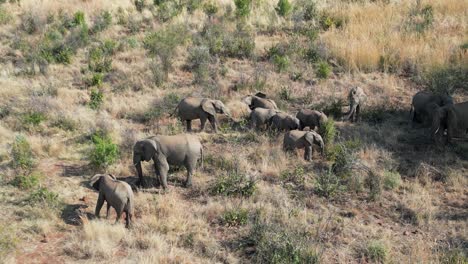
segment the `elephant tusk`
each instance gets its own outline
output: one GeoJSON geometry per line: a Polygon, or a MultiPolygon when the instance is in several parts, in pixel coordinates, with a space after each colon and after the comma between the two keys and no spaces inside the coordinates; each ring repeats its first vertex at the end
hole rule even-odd
{"type": "Polygon", "coordinates": [[[437,134],[440,128],[440,125],[434,133],[435,134],[437,134]]]}

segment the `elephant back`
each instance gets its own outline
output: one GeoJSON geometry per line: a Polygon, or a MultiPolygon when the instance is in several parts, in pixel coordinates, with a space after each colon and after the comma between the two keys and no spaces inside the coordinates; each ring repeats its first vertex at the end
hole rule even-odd
{"type": "Polygon", "coordinates": [[[199,112],[201,109],[201,104],[204,99],[204,98],[189,97],[182,99],[178,106],[178,116],[185,120],[190,120],[199,118],[199,112]]]}

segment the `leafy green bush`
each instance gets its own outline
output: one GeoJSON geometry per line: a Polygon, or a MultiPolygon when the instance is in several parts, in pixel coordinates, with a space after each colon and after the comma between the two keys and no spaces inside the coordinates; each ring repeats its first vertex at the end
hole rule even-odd
{"type": "Polygon", "coordinates": [[[36,173],[32,173],[34,174],[24,175],[18,175],[12,180],[11,184],[14,186],[25,190],[34,188],[39,185],[40,181],[40,175],[36,173]]]}
{"type": "Polygon", "coordinates": [[[74,131],[78,127],[78,123],[74,120],[66,117],[61,116],[54,120],[51,124],[53,126],[61,129],[65,131],[74,131]]]}
{"type": "Polygon", "coordinates": [[[119,149],[117,144],[113,143],[110,137],[102,133],[96,133],[92,138],[93,147],[89,155],[89,159],[92,165],[98,168],[105,168],[112,164],[117,160],[119,153],[119,149]]]}
{"type": "Polygon", "coordinates": [[[85,24],[86,24],[85,17],[85,16],[84,12],[80,11],[78,11],[74,14],[73,21],[73,25],[76,26],[81,26],[85,24]]]}
{"type": "Polygon", "coordinates": [[[113,41],[106,41],[102,43],[97,47],[94,47],[89,50],[88,55],[88,69],[95,72],[102,73],[110,72],[112,69],[112,57],[111,57],[114,53],[115,48],[117,44],[113,41]]]}
{"type": "Polygon", "coordinates": [[[433,91],[440,94],[444,94],[448,93],[451,94],[461,89],[468,92],[468,86],[466,85],[468,82],[468,65],[461,63],[457,65],[451,65],[443,67],[434,68],[423,75],[424,83],[433,91]]]}
{"type": "Polygon", "coordinates": [[[110,12],[108,11],[104,11],[97,17],[91,30],[94,33],[100,32],[108,28],[112,23],[112,16],[110,12]]]}
{"type": "Polygon", "coordinates": [[[281,180],[285,182],[291,182],[297,185],[303,186],[304,185],[306,180],[306,176],[305,172],[304,167],[300,166],[296,166],[294,169],[294,171],[287,170],[283,171],[280,175],[281,180]]]}
{"type": "Polygon", "coordinates": [[[342,106],[346,104],[345,103],[342,99],[330,98],[325,102],[325,104],[324,105],[320,105],[319,109],[323,109],[323,111],[328,117],[341,118],[342,116],[342,106]]]}
{"type": "Polygon", "coordinates": [[[292,6],[289,2],[288,0],[279,0],[275,9],[277,13],[281,16],[285,17],[286,16],[291,12],[292,6]]]}
{"type": "Polygon", "coordinates": [[[275,65],[277,72],[282,72],[286,70],[289,66],[290,62],[288,56],[274,55],[272,59],[274,65],[275,65]]]}
{"type": "Polygon", "coordinates": [[[307,62],[312,63],[316,63],[320,60],[320,56],[317,48],[316,45],[312,44],[310,44],[310,45],[306,51],[304,53],[304,58],[307,62]]]}
{"type": "Polygon", "coordinates": [[[0,7],[0,25],[7,24],[10,20],[11,22],[11,15],[6,9],[1,6],[0,7]]]}
{"type": "Polygon", "coordinates": [[[303,7],[303,19],[306,21],[310,21],[316,19],[318,13],[316,5],[317,4],[313,1],[307,1],[303,4],[305,4],[303,7]]]}
{"type": "Polygon", "coordinates": [[[382,177],[377,173],[372,170],[368,172],[368,176],[366,180],[366,185],[368,186],[369,190],[369,199],[373,201],[377,200],[381,194],[382,190],[382,177]]]}
{"type": "Polygon", "coordinates": [[[289,88],[290,87],[284,86],[283,86],[280,91],[279,93],[279,97],[283,100],[287,101],[291,100],[291,92],[289,88]]]}
{"type": "Polygon", "coordinates": [[[95,110],[96,110],[100,108],[102,104],[104,99],[104,95],[102,91],[98,89],[92,89],[91,91],[90,98],[90,102],[88,103],[90,107],[91,108],[95,110]]]}
{"type": "Polygon", "coordinates": [[[388,251],[386,247],[382,242],[378,241],[370,241],[367,245],[367,246],[364,252],[365,257],[366,257],[371,261],[375,263],[385,263],[386,260],[388,255],[388,251]]]}
{"type": "Polygon", "coordinates": [[[23,124],[28,126],[29,125],[36,126],[40,124],[42,122],[46,120],[46,115],[40,112],[31,112],[23,114],[23,115],[21,120],[23,124]]]}
{"type": "Polygon", "coordinates": [[[26,170],[30,170],[33,168],[34,164],[34,158],[32,150],[29,143],[26,138],[22,135],[17,135],[14,142],[13,143],[11,152],[12,164],[13,168],[18,169],[18,168],[26,170]]]}
{"type": "Polygon", "coordinates": [[[28,202],[34,204],[45,204],[50,207],[54,208],[58,207],[61,203],[61,202],[57,193],[51,191],[44,187],[42,187],[31,193],[28,199],[28,202]]]}
{"type": "Polygon", "coordinates": [[[162,22],[166,22],[179,15],[183,10],[183,6],[184,6],[182,2],[174,1],[162,1],[162,2],[159,6],[157,14],[158,19],[162,22]]]}
{"type": "Polygon", "coordinates": [[[223,44],[223,51],[224,55],[228,57],[239,58],[248,58],[252,56],[255,48],[255,40],[253,35],[250,29],[243,24],[238,24],[236,31],[231,34],[224,35],[223,44]]]}
{"type": "MultiPolygon", "coordinates": [[[[104,75],[101,73],[98,72],[93,74],[85,81],[87,86],[95,86],[99,87],[102,86],[103,82],[104,75]]],[[[95,96],[95,94],[93,94],[94,89],[91,93],[92,100],[94,100],[93,96],[95,96]]],[[[94,105],[92,106],[93,109],[97,109],[98,108],[93,108],[94,107],[98,105],[94,105]]]]}
{"type": "Polygon", "coordinates": [[[222,215],[221,220],[223,225],[232,226],[239,226],[246,225],[248,220],[248,217],[249,213],[247,209],[246,209],[239,208],[227,211],[222,215]]]}
{"type": "Polygon", "coordinates": [[[335,139],[337,135],[337,131],[335,126],[335,122],[333,118],[330,117],[321,127],[320,125],[319,133],[322,137],[326,146],[333,146],[335,142],[335,139]]]}
{"type": "Polygon", "coordinates": [[[341,191],[342,191],[342,185],[339,177],[330,169],[329,170],[325,172],[321,172],[317,177],[315,183],[315,192],[320,196],[326,197],[327,198],[331,198],[333,197],[341,191]]]}
{"type": "Polygon", "coordinates": [[[349,175],[351,169],[356,160],[356,150],[361,146],[361,142],[357,140],[349,140],[335,145],[327,151],[327,156],[329,160],[334,162],[332,166],[333,171],[337,174],[344,177],[344,176],[349,175]]]}
{"type": "Polygon", "coordinates": [[[196,83],[204,83],[208,79],[209,75],[209,67],[211,59],[211,56],[209,52],[209,48],[205,46],[194,46],[189,51],[188,66],[194,74],[194,79],[196,83]]]}
{"type": "Polygon", "coordinates": [[[425,5],[424,7],[420,7],[418,4],[415,8],[410,11],[409,18],[407,22],[407,27],[409,30],[413,30],[419,33],[422,33],[431,27],[432,27],[434,19],[434,11],[432,6],[430,5],[425,5]]]}
{"type": "Polygon", "coordinates": [[[388,171],[384,171],[383,176],[383,185],[385,189],[389,190],[393,190],[399,187],[401,183],[401,177],[399,173],[397,172],[388,171]]]}
{"type": "Polygon", "coordinates": [[[325,79],[328,78],[332,70],[330,65],[325,61],[322,61],[318,63],[316,73],[317,77],[321,79],[325,79]]]}
{"type": "Polygon", "coordinates": [[[255,248],[254,263],[269,263],[276,264],[285,263],[298,264],[302,263],[315,264],[319,263],[319,256],[315,251],[310,249],[311,242],[307,239],[311,236],[304,232],[300,232],[293,230],[289,230],[282,225],[262,223],[257,222],[250,231],[248,238],[255,248]]]}
{"type": "Polygon", "coordinates": [[[241,18],[249,16],[251,7],[251,0],[234,0],[234,1],[236,8],[236,16],[241,18]]]}
{"type": "Polygon", "coordinates": [[[252,178],[244,174],[232,171],[227,174],[217,178],[217,179],[211,188],[211,193],[215,195],[232,196],[238,196],[249,197],[255,192],[256,188],[256,181],[252,178]]]}
{"type": "Polygon", "coordinates": [[[148,51],[151,56],[160,58],[162,68],[164,75],[164,80],[167,80],[169,72],[172,68],[173,59],[175,52],[176,47],[185,43],[187,39],[187,29],[183,26],[178,25],[167,27],[157,32],[149,34],[145,38],[143,43],[145,47],[148,51]]]}
{"type": "Polygon", "coordinates": [[[134,3],[135,7],[138,12],[142,12],[146,5],[146,1],[144,0],[135,0],[134,3]]]}
{"type": "Polygon", "coordinates": [[[208,2],[203,5],[203,10],[208,17],[211,18],[218,12],[218,6],[213,2],[208,2]]]}

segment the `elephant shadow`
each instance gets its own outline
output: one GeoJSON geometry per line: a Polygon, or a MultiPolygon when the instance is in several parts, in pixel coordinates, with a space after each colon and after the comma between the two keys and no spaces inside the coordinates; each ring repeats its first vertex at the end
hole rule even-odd
{"type": "Polygon", "coordinates": [[[94,214],[85,211],[88,207],[87,205],[83,204],[67,204],[62,211],[61,216],[65,223],[69,225],[73,225],[77,226],[83,224],[83,219],[93,219],[95,218],[94,214]]]}

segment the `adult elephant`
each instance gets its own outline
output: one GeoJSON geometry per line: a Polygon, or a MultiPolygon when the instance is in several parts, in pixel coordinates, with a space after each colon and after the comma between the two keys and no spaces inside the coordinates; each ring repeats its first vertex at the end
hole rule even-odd
{"type": "Polygon", "coordinates": [[[302,109],[297,113],[296,118],[298,118],[300,122],[300,129],[302,130],[307,126],[311,129],[315,129],[315,127],[320,127],[324,125],[328,120],[327,116],[322,111],[305,109],[302,109]]]}
{"type": "Polygon", "coordinates": [[[441,107],[447,105],[453,105],[453,100],[451,96],[446,94],[447,95],[441,95],[435,94],[429,91],[419,91],[413,96],[412,101],[410,113],[410,121],[413,126],[415,122],[423,123],[425,125],[430,124],[431,120],[433,119],[433,115],[438,107],[441,107]]]}
{"type": "Polygon", "coordinates": [[[452,138],[457,134],[465,134],[468,129],[468,102],[458,103],[459,104],[448,105],[438,108],[435,112],[432,125],[431,134],[436,141],[438,135],[442,136],[446,128],[447,130],[447,142],[450,143],[452,138]]]}
{"type": "Polygon", "coordinates": [[[348,112],[345,115],[344,120],[349,120],[352,122],[358,121],[360,117],[361,108],[367,97],[362,88],[358,86],[357,87],[353,87],[350,91],[348,95],[348,100],[350,108],[348,112]]]}
{"type": "Polygon", "coordinates": [[[201,131],[204,131],[206,121],[209,120],[210,123],[213,129],[217,134],[218,131],[217,126],[216,113],[224,114],[230,117],[229,110],[225,106],[220,100],[216,100],[205,98],[188,97],[181,100],[174,112],[178,111],[178,116],[181,120],[186,122],[187,131],[191,133],[191,124],[192,120],[200,119],[201,123],[201,131]]]}
{"type": "Polygon", "coordinates": [[[250,128],[255,128],[258,130],[264,127],[267,123],[271,117],[280,112],[279,110],[271,109],[259,108],[255,108],[257,109],[252,110],[250,114],[250,128]]]}
{"type": "Polygon", "coordinates": [[[283,112],[278,112],[280,113],[277,113],[269,119],[268,123],[269,127],[275,130],[283,130],[281,131],[287,130],[291,130],[298,129],[300,126],[300,120],[295,117],[283,112]]]}
{"type": "Polygon", "coordinates": [[[136,167],[139,179],[138,185],[142,187],[143,179],[143,175],[141,162],[153,160],[156,173],[163,188],[167,190],[167,176],[169,168],[169,165],[184,165],[187,170],[187,178],[185,186],[189,188],[192,184],[192,176],[196,168],[197,161],[201,158],[201,164],[203,164],[203,149],[198,137],[188,134],[179,135],[165,136],[161,135],[153,136],[136,142],[133,149],[133,163],[136,167]]]}
{"type": "Polygon", "coordinates": [[[312,161],[313,151],[313,145],[317,145],[320,149],[322,156],[324,153],[324,143],[322,138],[317,132],[313,131],[309,131],[291,130],[284,135],[283,144],[283,149],[286,151],[293,151],[296,149],[300,149],[305,148],[304,155],[304,159],[308,161],[312,161]]]}
{"type": "Polygon", "coordinates": [[[266,95],[262,93],[258,93],[254,95],[248,95],[241,99],[243,100],[241,101],[248,105],[251,110],[253,110],[257,108],[274,109],[278,109],[277,105],[276,104],[273,100],[266,98],[266,95]]]}

